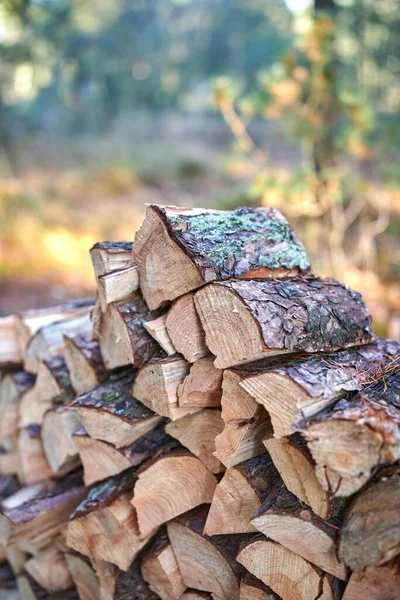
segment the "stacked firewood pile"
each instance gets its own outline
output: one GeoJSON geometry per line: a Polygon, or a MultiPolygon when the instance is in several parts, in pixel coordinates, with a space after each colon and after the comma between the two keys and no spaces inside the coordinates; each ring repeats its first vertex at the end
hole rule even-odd
{"type": "Polygon", "coordinates": [[[0,501],[0,599],[171,600],[400,600],[400,344],[373,336],[370,314],[360,295],[335,280],[313,276],[305,249],[283,216],[276,209],[237,209],[231,213],[150,205],[133,243],[98,243],[90,250],[98,289],[96,301],[73,302],[64,306],[27,312],[0,319],[0,501]]]}

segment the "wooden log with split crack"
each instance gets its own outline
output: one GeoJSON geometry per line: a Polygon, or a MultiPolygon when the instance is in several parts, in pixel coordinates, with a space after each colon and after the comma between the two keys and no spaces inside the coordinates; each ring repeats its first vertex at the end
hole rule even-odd
{"type": "Polygon", "coordinates": [[[201,408],[212,408],[221,406],[223,370],[214,368],[213,357],[205,357],[200,359],[191,365],[189,373],[185,378],[183,382],[178,389],[178,400],[179,406],[189,406],[201,408]]]}
{"type": "Polygon", "coordinates": [[[48,410],[44,416],[41,432],[44,452],[46,456],[53,473],[58,475],[75,469],[79,464],[78,448],[77,448],[73,434],[81,425],[79,414],[73,409],[65,405],[60,405],[48,410]]]}
{"type": "Polygon", "coordinates": [[[310,264],[305,249],[282,214],[276,208],[241,208],[228,212],[203,209],[192,209],[169,206],[148,205],[146,211],[144,221],[136,233],[133,254],[139,269],[140,282],[144,297],[151,308],[155,308],[211,281],[227,279],[234,277],[249,278],[285,277],[309,272],[310,264]]]}
{"type": "Polygon", "coordinates": [[[156,538],[144,552],[141,561],[141,572],[144,579],[148,584],[150,589],[163,600],[179,600],[186,589],[169,539],[165,530],[157,534],[156,538]]]}
{"type": "Polygon", "coordinates": [[[342,589],[342,583],[321,571],[298,555],[278,543],[261,536],[255,536],[252,540],[242,546],[237,555],[237,561],[241,564],[252,574],[268,586],[283,600],[340,600],[342,589]]]}
{"type": "Polygon", "coordinates": [[[100,587],[98,578],[95,571],[92,566],[88,557],[70,549],[64,553],[64,556],[66,561],[80,600],[101,600],[100,587]]]}
{"type": "Polygon", "coordinates": [[[19,408],[20,426],[25,427],[31,424],[42,424],[44,415],[48,409],[57,404],[62,404],[72,399],[75,394],[71,381],[66,361],[62,355],[56,355],[41,362],[38,368],[37,376],[35,384],[21,399],[19,408]]]}
{"type": "Polygon", "coordinates": [[[0,337],[1,341],[0,348],[0,367],[15,366],[23,362],[23,356],[19,348],[16,326],[16,318],[14,314],[6,317],[0,317],[0,337]]]}
{"type": "Polygon", "coordinates": [[[362,487],[368,480],[375,468],[393,463],[400,458],[400,364],[395,370],[386,375],[378,382],[364,388],[363,392],[340,400],[330,409],[316,416],[301,432],[306,439],[312,455],[316,463],[316,473],[323,487],[335,496],[350,496],[362,487]]]}
{"type": "Polygon", "coordinates": [[[249,535],[212,536],[203,535],[203,530],[208,511],[208,506],[201,506],[170,522],[167,526],[168,533],[184,584],[188,587],[212,593],[213,598],[220,600],[238,600],[240,595],[240,578],[246,572],[235,559],[241,543],[245,542],[249,539],[249,535]]]}
{"type": "Polygon", "coordinates": [[[77,394],[81,394],[87,392],[101,382],[106,377],[106,372],[101,355],[99,345],[96,341],[92,340],[90,334],[78,334],[74,336],[64,336],[65,344],[64,356],[66,364],[68,368],[72,385],[77,394]]]}
{"type": "Polygon", "coordinates": [[[124,269],[133,265],[133,260],[132,251],[133,243],[124,241],[118,242],[113,242],[103,241],[95,244],[90,250],[90,254],[93,266],[94,272],[96,278],[116,270],[124,269]]]}
{"type": "Polygon", "coordinates": [[[41,362],[42,361],[50,358],[56,354],[62,353],[64,349],[64,334],[68,336],[85,333],[91,334],[92,328],[90,317],[91,305],[87,307],[86,311],[78,316],[70,318],[66,318],[42,327],[34,335],[29,342],[26,350],[24,362],[24,369],[29,372],[36,373],[41,362]]]}
{"type": "Polygon", "coordinates": [[[185,378],[189,373],[189,363],[179,355],[175,355],[170,357],[165,357],[154,358],[140,368],[135,379],[132,390],[132,395],[147,407],[159,415],[170,418],[172,420],[180,419],[186,415],[199,411],[200,407],[183,406],[179,406],[178,391],[185,378]]]}
{"type": "Polygon", "coordinates": [[[146,330],[143,325],[144,322],[152,321],[162,315],[162,311],[150,311],[140,293],[135,293],[120,301],[108,305],[106,312],[100,319],[96,338],[99,343],[103,360],[108,370],[131,364],[137,368],[161,351],[160,346],[146,330]]]}
{"type": "Polygon", "coordinates": [[[384,565],[376,567],[370,567],[359,572],[354,572],[351,576],[345,590],[342,600],[400,600],[400,557],[397,558],[384,565]]]}
{"type": "Polygon", "coordinates": [[[136,397],[132,397],[131,392],[132,385],[135,379],[135,371],[131,366],[122,370],[111,372],[105,380],[90,391],[80,395],[71,402],[70,406],[77,411],[82,424],[92,438],[101,440],[112,444],[118,448],[127,446],[158,426],[163,418],[142,404],[136,397]]]}
{"type": "Polygon", "coordinates": [[[339,549],[339,558],[353,571],[359,571],[372,566],[380,566],[400,554],[400,513],[398,509],[400,501],[400,468],[397,464],[383,470],[362,489],[353,500],[345,515],[340,534],[339,549]]]}
{"type": "Polygon", "coordinates": [[[214,456],[215,448],[215,437],[222,432],[224,424],[221,418],[221,411],[218,409],[204,409],[199,412],[185,416],[173,422],[168,423],[165,427],[166,432],[181,443],[185,447],[201,460],[214,473],[220,473],[226,470],[223,464],[214,456]]]}
{"type": "Polygon", "coordinates": [[[395,342],[378,338],[366,345],[353,347],[332,353],[295,358],[280,365],[276,364],[269,366],[267,361],[256,362],[247,371],[245,367],[234,369],[241,379],[240,385],[268,410],[270,415],[276,438],[289,435],[297,430],[314,415],[333,404],[349,391],[362,391],[369,380],[379,379],[386,370],[393,370],[398,360],[400,345],[395,342]]]}
{"type": "Polygon", "coordinates": [[[7,438],[15,436],[18,430],[20,404],[23,400],[24,396],[27,395],[34,385],[35,381],[35,376],[24,371],[19,370],[9,372],[4,375],[0,381],[0,438],[7,438]]]}
{"type": "Polygon", "coordinates": [[[138,439],[128,446],[117,448],[109,443],[91,438],[83,428],[75,431],[73,437],[81,459],[84,471],[84,480],[86,485],[90,485],[101,480],[117,474],[129,468],[138,466],[155,455],[158,450],[173,440],[164,432],[164,425],[162,424],[156,428],[138,439]]]}
{"type": "Polygon", "coordinates": [[[233,370],[225,370],[223,376],[222,386],[223,392],[221,401],[222,411],[221,415],[225,425],[224,429],[216,438],[215,442],[216,448],[215,455],[228,469],[264,452],[263,438],[272,431],[270,418],[264,407],[254,400],[252,396],[245,391],[241,385],[241,377],[233,370]]]}
{"type": "Polygon", "coordinates": [[[166,328],[166,314],[162,314],[161,316],[151,321],[143,323],[145,329],[159,345],[165,353],[169,356],[175,355],[177,351],[173,344],[166,328]]]}
{"type": "Polygon", "coordinates": [[[30,557],[26,562],[24,566],[25,571],[44,589],[50,594],[70,589],[74,584],[73,580],[70,573],[67,562],[62,552],[54,546],[42,550],[37,556],[30,557]]]}
{"type": "Polygon", "coordinates": [[[247,573],[240,579],[240,600],[280,600],[278,596],[267,586],[260,580],[255,577],[249,573],[247,573]]]}
{"type": "Polygon", "coordinates": [[[114,270],[99,276],[97,280],[97,287],[100,304],[102,311],[106,312],[108,305],[114,302],[117,302],[131,295],[139,289],[139,278],[137,266],[133,263],[125,268],[114,270]]]}
{"type": "Polygon", "coordinates": [[[155,528],[201,504],[211,502],[217,483],[216,477],[207,468],[202,461],[183,448],[162,450],[137,470],[138,480],[135,485],[132,503],[136,510],[140,534],[142,537],[150,534],[155,528]]]}
{"type": "Polygon", "coordinates": [[[194,305],[194,298],[192,293],[188,293],[174,301],[168,311],[165,318],[165,323],[166,329],[171,341],[177,352],[181,353],[188,362],[193,363],[208,355],[209,351],[205,343],[205,333],[194,305]]]}
{"type": "Polygon", "coordinates": [[[206,345],[216,357],[215,367],[225,368],[280,354],[299,352],[311,353],[332,351],[355,345],[367,343],[371,340],[371,316],[360,295],[333,279],[326,279],[310,276],[306,278],[295,278],[265,281],[255,280],[236,280],[220,282],[205,286],[194,294],[195,305],[206,334],[206,345]]]}
{"type": "Polygon", "coordinates": [[[22,483],[27,484],[31,484],[46,480],[52,475],[52,470],[45,454],[41,436],[41,429],[40,425],[31,425],[20,430],[18,440],[19,468],[19,476],[22,483]]]}

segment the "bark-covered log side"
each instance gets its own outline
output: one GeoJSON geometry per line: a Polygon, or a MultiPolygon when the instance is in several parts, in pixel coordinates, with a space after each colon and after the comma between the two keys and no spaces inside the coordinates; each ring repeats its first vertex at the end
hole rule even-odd
{"type": "Polygon", "coordinates": [[[258,281],[235,281],[223,282],[219,284],[236,293],[249,308],[260,329],[264,344],[267,348],[294,351],[304,351],[310,353],[331,351],[354,344],[370,342],[372,335],[371,316],[360,294],[332,279],[323,279],[314,277],[280,280],[258,281]]]}
{"type": "Polygon", "coordinates": [[[160,425],[160,426],[137,440],[128,446],[121,448],[120,450],[133,466],[137,466],[151,459],[156,457],[162,448],[169,447],[167,448],[175,447],[176,443],[174,439],[165,432],[164,425],[160,425]]]}
{"type": "Polygon", "coordinates": [[[0,474],[0,503],[1,503],[10,496],[17,492],[20,486],[17,476],[12,474],[8,475],[0,474]]]}
{"type": "Polygon", "coordinates": [[[127,571],[117,570],[115,585],[114,600],[156,600],[160,597],[151,591],[147,583],[142,577],[140,567],[140,559],[138,556],[132,563],[127,571]]]}
{"type": "Polygon", "coordinates": [[[111,241],[101,241],[103,242],[98,242],[90,249],[93,250],[97,249],[102,250],[110,254],[132,254],[133,242],[127,241],[117,241],[119,242],[111,241]]]}
{"type": "Polygon", "coordinates": [[[282,480],[269,454],[264,453],[235,466],[234,468],[238,470],[248,480],[255,491],[262,504],[268,498],[275,497],[282,489],[284,485],[282,480]]]}
{"type": "Polygon", "coordinates": [[[92,339],[90,333],[79,333],[78,335],[72,336],[68,338],[78,351],[82,353],[85,358],[92,368],[97,372],[105,374],[106,370],[103,363],[101,355],[100,348],[98,342],[92,339]]]}
{"type": "Polygon", "coordinates": [[[64,403],[72,399],[75,394],[71,381],[68,368],[64,358],[62,355],[57,355],[43,361],[51,373],[61,391],[60,395],[53,399],[55,403],[64,403]]]}
{"type": "MultiPolygon", "coordinates": [[[[32,388],[35,383],[36,377],[34,374],[28,373],[22,370],[20,371],[13,371],[9,374],[13,381],[18,394],[21,395],[27,391],[32,388]]],[[[1,394],[0,397],[1,400],[1,394]]]]}

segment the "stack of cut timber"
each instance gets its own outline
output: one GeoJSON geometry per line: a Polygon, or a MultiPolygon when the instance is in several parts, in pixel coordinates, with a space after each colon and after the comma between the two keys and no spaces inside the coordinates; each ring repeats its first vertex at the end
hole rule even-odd
{"type": "Polygon", "coordinates": [[[133,242],[101,242],[90,250],[98,291],[95,303],[87,301],[0,318],[0,598],[36,600],[62,599],[102,600],[400,600],[400,344],[373,336],[370,315],[359,294],[334,280],[311,275],[307,253],[284,217],[274,208],[255,209],[243,208],[230,212],[149,205],[133,242]]]}

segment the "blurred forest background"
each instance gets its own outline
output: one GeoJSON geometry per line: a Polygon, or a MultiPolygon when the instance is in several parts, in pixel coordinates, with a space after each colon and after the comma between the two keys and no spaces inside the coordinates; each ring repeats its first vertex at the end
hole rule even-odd
{"type": "Polygon", "coordinates": [[[400,337],[400,122],[400,12],[397,0],[156,0],[0,0],[0,314],[94,292],[88,249],[96,240],[132,240],[146,202],[208,206],[229,209],[241,205],[273,205],[279,207],[297,228],[313,260],[315,272],[336,276],[363,293],[373,312],[377,332],[400,337]]]}

